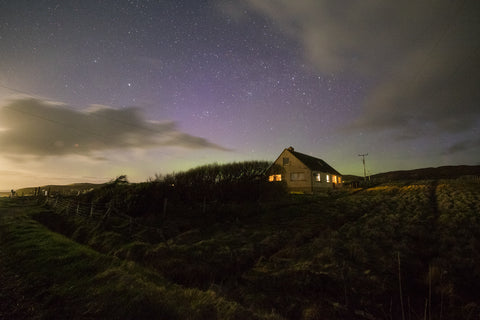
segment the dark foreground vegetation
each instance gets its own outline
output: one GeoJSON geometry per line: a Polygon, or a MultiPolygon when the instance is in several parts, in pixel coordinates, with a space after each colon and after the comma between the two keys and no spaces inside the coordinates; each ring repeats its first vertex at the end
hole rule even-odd
{"type": "Polygon", "coordinates": [[[89,216],[58,209],[45,198],[4,199],[0,204],[0,272],[9,292],[2,290],[0,298],[9,297],[11,304],[1,303],[0,318],[86,318],[137,319],[141,318],[184,319],[480,319],[480,184],[475,180],[464,179],[399,181],[363,189],[329,190],[317,195],[287,195],[281,184],[267,184],[261,177],[263,162],[221,166],[209,166],[139,184],[129,184],[124,176],[103,187],[74,198],[84,203],[102,204],[106,214],[89,216]]]}

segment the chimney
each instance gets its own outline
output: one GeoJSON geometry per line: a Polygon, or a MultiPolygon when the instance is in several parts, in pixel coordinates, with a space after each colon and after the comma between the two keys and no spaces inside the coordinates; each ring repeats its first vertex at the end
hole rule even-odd
{"type": "Polygon", "coordinates": [[[291,146],[287,148],[288,151],[293,152],[294,150],[295,149],[291,146]]]}

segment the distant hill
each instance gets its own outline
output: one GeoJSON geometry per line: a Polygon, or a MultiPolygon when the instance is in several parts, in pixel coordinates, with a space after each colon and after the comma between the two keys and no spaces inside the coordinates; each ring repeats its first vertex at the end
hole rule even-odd
{"type": "Polygon", "coordinates": [[[344,183],[348,183],[358,181],[364,180],[364,177],[353,175],[342,175],[342,179],[344,183]]]}
{"type": "MultiPolygon", "coordinates": [[[[447,166],[423,168],[418,169],[393,171],[371,175],[369,180],[377,182],[387,182],[403,180],[441,179],[454,179],[465,176],[480,176],[480,166],[459,165],[457,166],[447,166]]],[[[355,182],[364,180],[364,176],[348,175],[343,175],[343,182],[348,183],[355,182]]]]}
{"type": "MultiPolygon", "coordinates": [[[[40,187],[41,191],[44,195],[45,191],[47,191],[51,194],[74,195],[84,192],[92,190],[100,187],[105,184],[80,183],[74,183],[76,184],[64,185],[48,185],[40,187]]],[[[31,196],[35,194],[35,190],[39,187],[29,187],[27,188],[22,188],[15,191],[18,196],[31,196]]]]}
{"type": "Polygon", "coordinates": [[[410,170],[406,170],[394,171],[372,175],[371,178],[378,182],[384,182],[400,180],[410,180],[433,179],[455,179],[464,176],[480,176],[480,166],[458,165],[460,166],[444,166],[433,168],[425,168],[410,170]]]}

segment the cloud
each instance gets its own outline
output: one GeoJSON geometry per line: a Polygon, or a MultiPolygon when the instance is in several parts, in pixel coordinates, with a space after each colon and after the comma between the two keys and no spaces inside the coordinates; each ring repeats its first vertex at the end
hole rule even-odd
{"type": "Polygon", "coordinates": [[[480,139],[469,139],[461,141],[460,141],[450,146],[444,153],[445,154],[452,154],[461,153],[467,151],[469,151],[476,148],[480,148],[480,139]]]}
{"type": "Polygon", "coordinates": [[[178,129],[175,122],[169,121],[162,122],[146,120],[140,109],[134,107],[119,109],[115,109],[104,106],[94,105],[84,111],[78,111],[66,105],[31,98],[12,100],[7,104],[0,108],[0,141],[2,156],[20,156],[24,155],[41,157],[45,156],[72,155],[72,154],[99,157],[99,153],[106,150],[138,148],[142,149],[166,146],[177,146],[187,148],[209,148],[226,151],[228,149],[213,143],[204,138],[193,136],[178,129]]]}
{"type": "Polygon", "coordinates": [[[249,7],[272,20],[279,28],[302,45],[306,59],[322,73],[339,73],[344,77],[354,77],[362,80],[369,89],[363,103],[363,114],[351,124],[350,128],[376,131],[395,130],[414,138],[425,134],[443,132],[452,133],[465,132],[473,128],[480,117],[480,91],[477,87],[480,82],[480,20],[477,16],[480,9],[480,2],[475,0],[459,2],[447,0],[432,1],[409,1],[405,2],[377,0],[359,1],[299,0],[248,0],[249,7]]]}

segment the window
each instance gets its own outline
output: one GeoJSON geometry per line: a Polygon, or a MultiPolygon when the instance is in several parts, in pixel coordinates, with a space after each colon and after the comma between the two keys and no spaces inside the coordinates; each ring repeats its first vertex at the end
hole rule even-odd
{"type": "Polygon", "coordinates": [[[326,177],[326,181],[327,183],[330,182],[330,175],[327,174],[326,177]]]}
{"type": "Polygon", "coordinates": [[[333,183],[337,183],[337,177],[334,175],[332,175],[332,177],[333,183]]]}
{"type": "Polygon", "coordinates": [[[320,182],[321,180],[321,174],[320,173],[316,173],[315,176],[315,181],[320,182]]]}
{"type": "Polygon", "coordinates": [[[339,184],[343,182],[342,181],[341,177],[338,177],[338,182],[339,184]]]}
{"type": "Polygon", "coordinates": [[[289,163],[289,158],[283,158],[283,166],[290,164],[289,163]]]}
{"type": "Polygon", "coordinates": [[[268,179],[269,182],[277,181],[281,181],[282,180],[281,178],[281,174],[276,174],[274,175],[270,175],[268,179]]]}
{"type": "Polygon", "coordinates": [[[293,181],[300,181],[305,180],[305,176],[304,172],[298,172],[296,173],[291,173],[290,176],[290,180],[293,181]]]}

